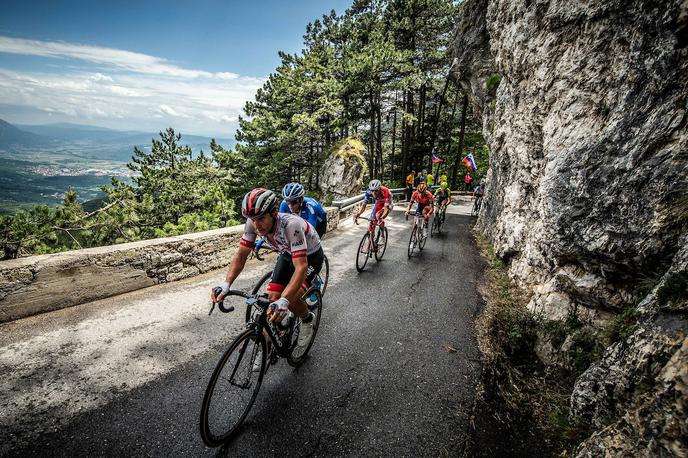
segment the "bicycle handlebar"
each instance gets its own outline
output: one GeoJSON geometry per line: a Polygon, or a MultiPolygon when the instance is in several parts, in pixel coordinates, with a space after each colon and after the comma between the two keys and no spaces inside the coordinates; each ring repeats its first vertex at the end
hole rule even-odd
{"type": "MultiPolygon", "coordinates": [[[[222,313],[228,313],[235,310],[235,306],[225,306],[224,301],[231,296],[238,296],[247,299],[247,303],[253,304],[257,302],[262,307],[267,307],[271,301],[267,298],[252,294],[239,290],[229,290],[227,294],[223,297],[222,301],[217,301],[213,302],[209,314],[210,315],[213,311],[216,304],[222,313]]],[[[222,289],[216,286],[213,290],[215,294],[216,298],[222,293],[222,289]]]]}

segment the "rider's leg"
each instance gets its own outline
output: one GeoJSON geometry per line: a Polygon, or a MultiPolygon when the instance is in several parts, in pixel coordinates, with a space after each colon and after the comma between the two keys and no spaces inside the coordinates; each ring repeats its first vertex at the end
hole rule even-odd
{"type": "MultiPolygon", "coordinates": [[[[295,271],[292,260],[290,255],[286,253],[281,253],[278,258],[274,268],[272,277],[267,289],[268,295],[271,301],[275,301],[281,297],[284,290],[289,283],[295,271]]],[[[289,309],[291,312],[298,316],[304,315],[307,309],[306,305],[301,299],[304,293],[304,289],[300,287],[296,298],[287,298],[290,300],[289,309]]]]}

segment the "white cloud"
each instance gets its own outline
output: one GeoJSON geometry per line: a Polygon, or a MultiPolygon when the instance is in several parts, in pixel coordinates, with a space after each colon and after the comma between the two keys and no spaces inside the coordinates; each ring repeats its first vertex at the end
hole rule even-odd
{"type": "Polygon", "coordinates": [[[171,107],[167,105],[160,105],[157,110],[161,112],[161,113],[169,115],[175,117],[187,118],[187,119],[192,117],[183,113],[181,113],[175,110],[171,107]]]}
{"type": "Polygon", "coordinates": [[[164,75],[183,78],[213,78],[224,80],[237,78],[240,76],[233,73],[227,72],[214,73],[201,70],[186,69],[170,63],[166,60],[158,57],[117,49],[64,42],[44,41],[0,36],[0,53],[6,53],[57,58],[68,58],[77,59],[94,63],[108,65],[143,74],[164,75]]]}
{"type": "Polygon", "coordinates": [[[151,129],[155,131],[171,126],[183,133],[194,133],[227,137],[233,135],[235,127],[246,101],[253,99],[255,92],[265,82],[263,78],[247,77],[228,72],[212,73],[200,70],[184,69],[167,63],[164,59],[120,50],[57,42],[47,42],[0,37],[0,51],[40,56],[81,59],[100,64],[97,70],[65,64],[56,73],[53,58],[43,71],[22,71],[3,69],[0,59],[0,105],[21,107],[24,112],[34,110],[39,120],[22,122],[41,123],[40,118],[48,113],[53,121],[62,120],[87,123],[97,118],[100,125],[111,123],[111,127],[139,130],[151,129]]]}

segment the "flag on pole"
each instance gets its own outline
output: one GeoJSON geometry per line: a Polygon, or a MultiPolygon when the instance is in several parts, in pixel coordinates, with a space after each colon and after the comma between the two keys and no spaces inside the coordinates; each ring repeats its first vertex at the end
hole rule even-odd
{"type": "Polygon", "coordinates": [[[445,160],[440,158],[435,155],[434,149],[433,147],[432,154],[432,163],[440,163],[445,162],[445,160]]]}
{"type": "Polygon", "coordinates": [[[477,169],[474,158],[472,154],[468,154],[467,156],[463,158],[462,162],[466,165],[468,169],[473,170],[477,170],[477,169]]]}

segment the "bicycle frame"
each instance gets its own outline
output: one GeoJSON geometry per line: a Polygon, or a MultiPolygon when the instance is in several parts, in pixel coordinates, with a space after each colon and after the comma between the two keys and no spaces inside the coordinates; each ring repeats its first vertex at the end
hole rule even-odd
{"type": "MultiPolygon", "coordinates": [[[[384,227],[384,219],[379,221],[377,219],[373,219],[369,220],[369,224],[367,230],[370,235],[370,239],[374,249],[378,248],[377,247],[377,243],[374,237],[375,229],[376,225],[381,231],[384,227]]],[[[356,220],[356,224],[358,224],[358,220],[360,216],[356,220]]]]}
{"type": "MultiPolygon", "coordinates": [[[[271,302],[267,297],[251,294],[236,290],[230,290],[225,298],[232,296],[239,296],[246,299],[246,304],[260,311],[260,314],[254,315],[252,317],[246,325],[248,329],[253,329],[256,335],[267,335],[277,353],[280,357],[288,357],[292,349],[292,345],[285,346],[282,342],[276,324],[268,322],[267,313],[268,308],[271,302]]],[[[228,313],[234,310],[234,306],[224,307],[224,299],[221,303],[213,303],[209,316],[214,309],[215,304],[224,313],[228,313]]],[[[292,334],[295,320],[292,320],[290,327],[283,331],[292,334]]]]}

